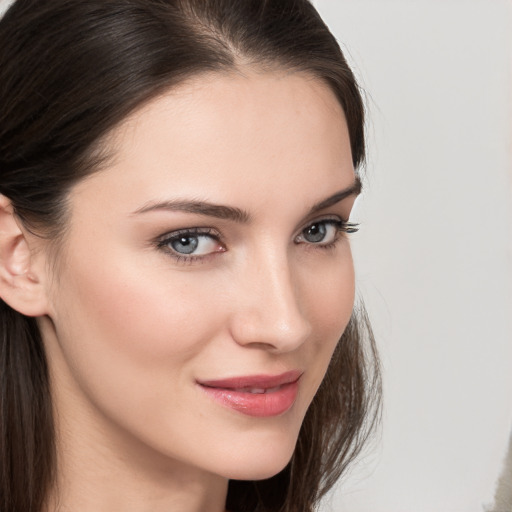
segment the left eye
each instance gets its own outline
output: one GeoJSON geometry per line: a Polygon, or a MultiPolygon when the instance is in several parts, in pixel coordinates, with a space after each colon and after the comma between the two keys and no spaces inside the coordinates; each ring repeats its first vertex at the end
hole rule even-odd
{"type": "Polygon", "coordinates": [[[339,233],[342,224],[340,221],[330,220],[319,221],[309,225],[304,229],[296,239],[296,242],[304,242],[313,244],[326,245],[335,242],[339,233]]]}
{"type": "Polygon", "coordinates": [[[211,235],[205,234],[183,233],[168,238],[161,243],[166,246],[176,253],[181,256],[203,256],[214,252],[218,252],[222,250],[222,247],[218,240],[211,235]]]}

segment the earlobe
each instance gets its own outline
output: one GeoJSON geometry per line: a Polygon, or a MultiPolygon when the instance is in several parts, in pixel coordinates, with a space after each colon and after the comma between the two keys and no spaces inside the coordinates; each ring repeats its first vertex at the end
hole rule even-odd
{"type": "Polygon", "coordinates": [[[26,233],[21,226],[15,215],[11,202],[8,198],[0,194],[0,298],[14,309],[27,316],[40,316],[46,314],[46,296],[42,281],[42,266],[37,264],[26,233]]]}

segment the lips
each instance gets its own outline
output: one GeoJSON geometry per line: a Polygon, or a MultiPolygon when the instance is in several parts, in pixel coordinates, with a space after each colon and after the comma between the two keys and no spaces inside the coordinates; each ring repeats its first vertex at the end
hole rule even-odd
{"type": "Polygon", "coordinates": [[[263,417],[276,416],[284,413],[291,408],[296,398],[298,390],[298,382],[302,374],[301,370],[294,370],[278,375],[259,375],[216,380],[198,381],[199,386],[211,398],[222,405],[247,415],[257,417],[263,417]]]}

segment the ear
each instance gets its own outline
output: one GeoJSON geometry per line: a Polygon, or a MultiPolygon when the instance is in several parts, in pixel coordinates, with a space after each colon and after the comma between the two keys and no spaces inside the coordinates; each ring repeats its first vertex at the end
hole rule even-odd
{"type": "Polygon", "coordinates": [[[46,290],[44,285],[46,277],[46,266],[43,261],[44,255],[42,250],[35,250],[36,237],[27,232],[16,217],[10,199],[0,194],[0,297],[10,306],[17,311],[27,316],[41,316],[47,314],[47,303],[46,290]]]}

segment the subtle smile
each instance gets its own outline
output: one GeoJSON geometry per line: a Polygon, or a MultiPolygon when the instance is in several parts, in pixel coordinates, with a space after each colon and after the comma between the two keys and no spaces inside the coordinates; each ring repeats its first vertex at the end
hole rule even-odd
{"type": "Polygon", "coordinates": [[[259,375],[216,380],[198,381],[199,386],[212,398],[223,405],[249,416],[262,417],[276,416],[284,413],[291,408],[297,396],[299,380],[303,372],[299,370],[293,370],[282,374],[274,376],[259,375]]]}

